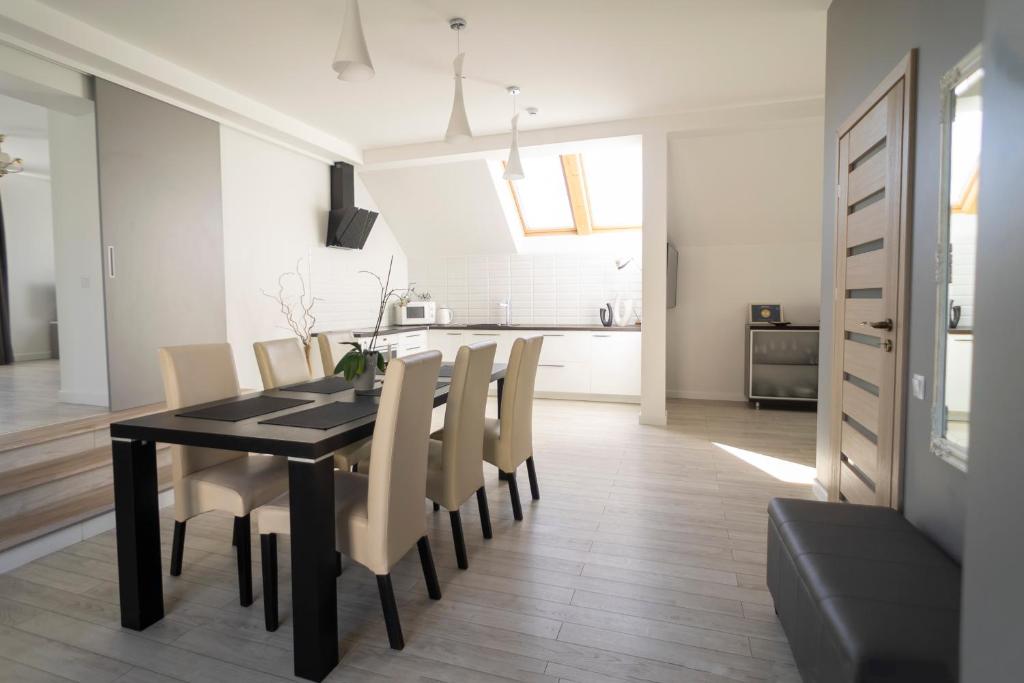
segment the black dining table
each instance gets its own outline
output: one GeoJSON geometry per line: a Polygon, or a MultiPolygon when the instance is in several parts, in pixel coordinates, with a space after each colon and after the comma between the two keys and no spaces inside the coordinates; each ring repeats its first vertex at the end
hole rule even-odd
{"type": "MultiPolygon", "coordinates": [[[[123,627],[141,631],[164,617],[156,447],[160,443],[258,453],[287,458],[290,505],[294,657],[295,676],[320,681],[339,663],[339,636],[337,616],[333,451],[372,435],[380,395],[359,395],[338,379],[335,393],[321,393],[333,387],[296,385],[153,414],[111,424],[121,621],[123,627]],[[348,416],[345,422],[329,428],[280,425],[280,421],[303,421],[300,413],[318,409],[311,417],[328,411],[348,416]],[[302,400],[302,404],[237,420],[238,416],[286,402],[278,399],[302,400]]],[[[452,364],[444,364],[434,394],[434,407],[447,403],[452,364]]],[[[490,381],[497,382],[500,408],[506,365],[494,364],[490,381]]]]}

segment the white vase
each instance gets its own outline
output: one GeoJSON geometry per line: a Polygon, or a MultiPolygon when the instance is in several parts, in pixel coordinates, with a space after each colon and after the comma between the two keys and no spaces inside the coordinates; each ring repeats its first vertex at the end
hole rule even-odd
{"type": "Polygon", "coordinates": [[[614,305],[614,321],[616,326],[623,327],[629,325],[633,314],[633,301],[629,299],[624,300],[616,298],[614,305]]]}

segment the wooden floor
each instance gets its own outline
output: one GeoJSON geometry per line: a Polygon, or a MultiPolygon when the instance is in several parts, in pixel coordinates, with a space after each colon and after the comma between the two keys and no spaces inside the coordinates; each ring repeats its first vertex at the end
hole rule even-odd
{"type": "MultiPolygon", "coordinates": [[[[338,587],[342,662],[327,680],[528,681],[607,683],[614,681],[800,681],[765,585],[766,504],[774,496],[811,497],[810,485],[778,479],[800,480],[814,464],[814,413],[749,410],[745,405],[671,401],[668,428],[638,426],[636,406],[539,400],[535,412],[535,448],[542,500],[531,502],[524,472],[521,478],[525,521],[513,522],[507,491],[490,467],[485,474],[494,527],[494,540],[482,540],[474,500],[462,508],[471,564],[467,572],[456,569],[447,514],[424,507],[444,595],[438,603],[428,600],[415,551],[395,569],[395,587],[407,645],[403,653],[389,650],[373,577],[361,567],[347,567],[338,587]]],[[[275,681],[292,679],[291,632],[287,543],[281,548],[281,627],[275,634],[263,631],[258,542],[254,539],[256,602],[249,608],[239,607],[228,516],[209,514],[189,522],[183,576],[163,579],[167,617],[141,634],[119,628],[113,533],[108,532],[0,576],[0,681],[275,681]]],[[[164,572],[169,560],[171,518],[164,514],[164,572]]]]}
{"type": "Polygon", "coordinates": [[[96,415],[108,412],[105,408],[61,402],[58,398],[60,386],[60,368],[58,359],[21,362],[0,366],[0,433],[9,433],[96,415]]]}

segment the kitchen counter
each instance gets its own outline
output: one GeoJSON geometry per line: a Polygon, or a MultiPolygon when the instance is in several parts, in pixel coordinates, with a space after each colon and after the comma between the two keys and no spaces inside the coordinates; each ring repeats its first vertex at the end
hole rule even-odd
{"type": "MultiPolygon", "coordinates": [[[[382,327],[378,335],[385,335],[434,329],[465,330],[481,330],[566,331],[629,332],[638,332],[642,329],[640,325],[630,325],[625,327],[594,325],[519,324],[510,325],[490,324],[465,324],[410,326],[394,326],[382,327]]],[[[352,330],[353,337],[359,338],[372,336],[373,329],[352,330]]]]}

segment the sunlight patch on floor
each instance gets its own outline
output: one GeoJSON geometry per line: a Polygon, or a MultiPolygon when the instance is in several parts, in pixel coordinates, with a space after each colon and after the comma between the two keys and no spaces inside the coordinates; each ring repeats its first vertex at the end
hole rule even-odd
{"type": "Polygon", "coordinates": [[[801,484],[812,484],[816,473],[815,468],[801,464],[716,442],[711,442],[717,447],[783,482],[801,484]]]}

